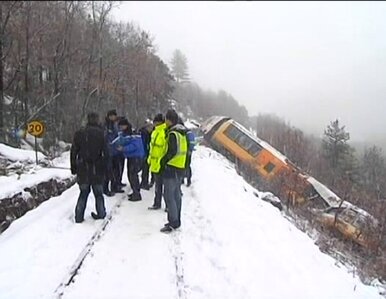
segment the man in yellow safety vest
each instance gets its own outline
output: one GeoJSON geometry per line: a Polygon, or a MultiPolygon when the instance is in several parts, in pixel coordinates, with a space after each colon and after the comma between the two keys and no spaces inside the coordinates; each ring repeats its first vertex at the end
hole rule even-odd
{"type": "Polygon", "coordinates": [[[149,207],[149,210],[157,210],[161,208],[162,197],[163,193],[163,181],[160,172],[161,165],[160,164],[162,158],[165,154],[167,150],[166,131],[167,128],[165,122],[163,114],[157,114],[153,121],[154,129],[151,135],[150,148],[147,162],[149,165],[149,171],[153,174],[155,182],[155,195],[154,202],[153,206],[149,207]]]}
{"type": "Polygon", "coordinates": [[[181,182],[185,173],[185,169],[188,149],[188,143],[186,133],[187,129],[178,123],[179,117],[175,110],[168,110],[166,114],[166,124],[168,129],[166,134],[167,146],[167,151],[160,163],[161,168],[160,171],[163,179],[164,189],[164,196],[168,211],[168,223],[160,230],[163,232],[168,233],[181,226],[181,182]]]}

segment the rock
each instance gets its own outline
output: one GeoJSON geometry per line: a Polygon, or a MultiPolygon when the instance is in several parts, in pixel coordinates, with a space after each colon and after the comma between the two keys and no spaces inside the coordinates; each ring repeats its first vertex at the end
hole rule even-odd
{"type": "Polygon", "coordinates": [[[14,220],[19,218],[45,201],[53,197],[61,195],[68,188],[75,184],[75,178],[58,181],[54,179],[44,182],[42,182],[37,185],[30,187],[24,189],[24,192],[20,192],[14,195],[10,198],[6,198],[0,199],[0,233],[7,229],[14,220]]]}

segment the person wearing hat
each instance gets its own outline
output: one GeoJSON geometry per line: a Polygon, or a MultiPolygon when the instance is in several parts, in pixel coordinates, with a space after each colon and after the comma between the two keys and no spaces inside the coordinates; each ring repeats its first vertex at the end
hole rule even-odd
{"type": "Polygon", "coordinates": [[[132,126],[127,119],[121,119],[118,124],[119,124],[120,134],[116,141],[118,145],[116,147],[118,151],[123,153],[124,157],[127,158],[127,166],[128,178],[132,192],[129,196],[129,201],[138,201],[142,200],[140,191],[139,174],[142,168],[143,160],[145,156],[145,151],[144,149],[141,135],[137,134],[133,134],[132,126]]]}
{"type": "Polygon", "coordinates": [[[186,163],[186,169],[185,174],[182,180],[182,184],[184,183],[185,177],[187,180],[187,187],[190,187],[191,183],[192,174],[191,165],[192,154],[194,150],[194,148],[196,144],[195,140],[195,136],[192,130],[187,128],[185,126],[182,118],[179,118],[179,119],[178,123],[185,127],[187,129],[186,133],[188,144],[188,151],[186,163]]]}
{"type": "Polygon", "coordinates": [[[149,164],[147,163],[147,159],[149,155],[151,137],[151,133],[153,130],[153,125],[151,121],[150,120],[145,122],[145,124],[139,131],[141,135],[145,152],[145,157],[142,164],[141,184],[140,185],[141,189],[149,190],[150,189],[149,178],[149,164]]]}
{"type": "MultiPolygon", "coordinates": [[[[119,173],[118,182],[117,180],[118,187],[122,188],[126,186],[126,184],[122,182],[124,170],[125,160],[126,160],[123,154],[121,153],[118,157],[119,173]]],[[[125,116],[119,116],[118,119],[118,128],[119,131],[119,122],[120,120],[125,119],[125,116]]],[[[118,130],[118,135],[119,134],[120,130],[119,132],[118,130]]]]}
{"type": "Polygon", "coordinates": [[[154,129],[151,135],[150,147],[147,162],[149,164],[149,168],[154,178],[155,182],[155,193],[154,204],[148,210],[157,210],[161,208],[162,199],[163,193],[163,182],[162,177],[160,174],[160,162],[162,158],[165,154],[167,150],[166,135],[166,126],[163,114],[158,114],[153,118],[153,123],[154,129]]]}
{"type": "Polygon", "coordinates": [[[107,168],[104,185],[104,193],[108,196],[112,196],[116,193],[122,193],[124,192],[121,188],[119,180],[120,180],[120,157],[121,153],[112,145],[112,141],[118,137],[118,118],[117,113],[115,109],[108,111],[105,121],[105,138],[109,149],[110,157],[107,163],[107,168]],[[110,191],[109,188],[109,183],[110,185],[110,191]]]}
{"type": "Polygon", "coordinates": [[[187,130],[184,126],[178,123],[179,117],[176,111],[171,109],[166,112],[165,121],[168,129],[167,130],[166,138],[167,142],[167,151],[160,161],[160,174],[162,175],[164,187],[164,196],[168,211],[168,221],[161,230],[161,232],[168,233],[181,226],[181,215],[182,199],[181,188],[182,178],[184,177],[185,171],[188,148],[188,143],[186,134],[187,130]]]}
{"type": "Polygon", "coordinates": [[[94,194],[97,213],[92,212],[91,215],[94,219],[103,219],[106,215],[103,193],[103,184],[106,162],[109,156],[109,150],[105,141],[104,133],[99,121],[99,115],[95,113],[91,113],[87,115],[88,122],[86,126],[75,133],[71,149],[71,173],[77,175],[77,182],[80,189],[80,193],[75,210],[75,222],[80,223],[84,221],[84,214],[86,207],[89,194],[92,188],[94,194]]]}

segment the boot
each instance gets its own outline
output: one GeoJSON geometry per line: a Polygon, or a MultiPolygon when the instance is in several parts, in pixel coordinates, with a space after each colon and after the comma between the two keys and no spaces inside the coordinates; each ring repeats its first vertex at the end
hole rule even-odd
{"type": "Polygon", "coordinates": [[[140,186],[140,188],[146,190],[150,190],[149,184],[145,183],[141,183],[140,186]]]}
{"type": "Polygon", "coordinates": [[[91,214],[92,218],[96,220],[103,219],[105,218],[103,217],[101,217],[96,214],[97,213],[91,212],[91,214]]]}
{"type": "Polygon", "coordinates": [[[148,207],[148,210],[158,210],[162,208],[159,206],[153,205],[150,207],[148,207]]]}
{"type": "Polygon", "coordinates": [[[125,192],[116,185],[114,185],[113,187],[112,185],[111,191],[115,193],[123,193],[125,192]]]}
{"type": "Polygon", "coordinates": [[[107,197],[111,197],[115,195],[115,194],[107,189],[108,190],[104,190],[103,192],[107,197]]]}
{"type": "Polygon", "coordinates": [[[170,233],[175,229],[169,225],[165,225],[160,231],[161,232],[166,233],[170,233]]]}
{"type": "Polygon", "coordinates": [[[135,202],[136,201],[141,201],[142,199],[141,194],[139,193],[136,194],[132,193],[131,195],[130,193],[128,200],[131,201],[135,202]]]}
{"type": "Polygon", "coordinates": [[[111,190],[115,193],[124,193],[124,190],[116,188],[116,189],[111,190]]]}

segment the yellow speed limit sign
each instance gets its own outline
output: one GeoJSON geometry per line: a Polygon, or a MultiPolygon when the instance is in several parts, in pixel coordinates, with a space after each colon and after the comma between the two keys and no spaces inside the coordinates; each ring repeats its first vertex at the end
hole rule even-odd
{"type": "Polygon", "coordinates": [[[29,122],[27,126],[27,132],[33,136],[37,137],[41,137],[44,133],[45,132],[45,128],[44,124],[40,121],[35,120],[30,122],[29,122]]]}

